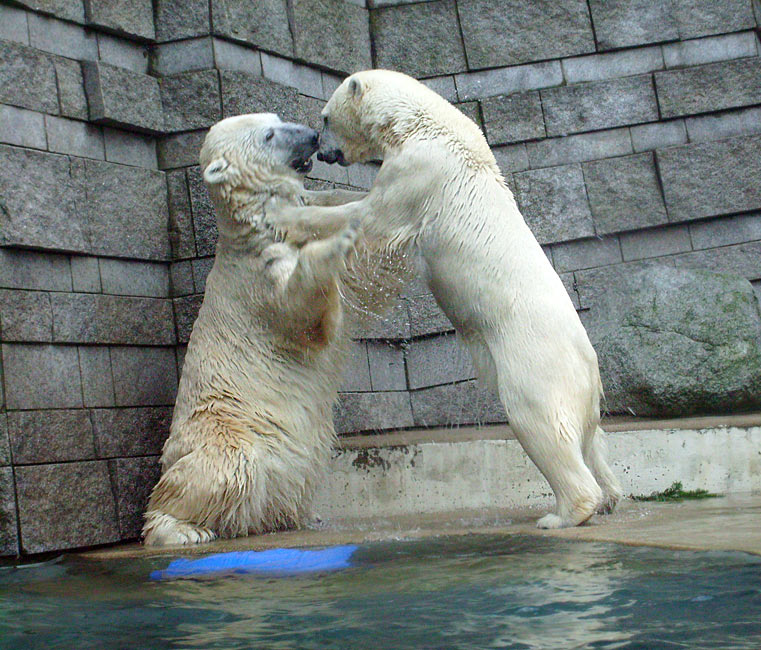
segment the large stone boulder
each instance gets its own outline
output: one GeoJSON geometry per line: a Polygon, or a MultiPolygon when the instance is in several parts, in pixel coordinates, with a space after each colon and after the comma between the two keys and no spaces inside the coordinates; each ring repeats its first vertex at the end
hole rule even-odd
{"type": "Polygon", "coordinates": [[[602,294],[598,296],[587,317],[590,338],[598,353],[606,400],[605,406],[610,413],[629,413],[637,415],[679,416],[697,413],[725,413],[751,410],[761,408],[761,315],[757,298],[750,283],[742,277],[699,270],[680,269],[669,267],[652,267],[618,279],[602,294]]]}

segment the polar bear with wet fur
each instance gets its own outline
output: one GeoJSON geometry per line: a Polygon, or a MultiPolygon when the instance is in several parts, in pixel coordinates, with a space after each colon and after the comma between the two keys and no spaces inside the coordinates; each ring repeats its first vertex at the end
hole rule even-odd
{"type": "Polygon", "coordinates": [[[382,159],[383,165],[369,194],[362,201],[309,210],[273,204],[266,206],[267,221],[279,228],[325,235],[339,231],[350,220],[363,217],[363,232],[397,250],[416,247],[424,258],[426,275],[432,293],[470,350],[480,376],[497,388],[511,425],[522,446],[546,478],[556,495],[556,509],[539,520],[538,527],[555,528],[582,524],[596,512],[611,512],[622,492],[605,459],[603,432],[599,429],[601,385],[596,354],[561,281],[523,219],[479,127],[445,100],[412,78],[392,71],[372,70],[350,75],[336,90],[322,112],[326,126],[322,139],[335,138],[331,146],[324,144],[320,156],[328,162],[351,163],[382,159]]]}
{"type": "Polygon", "coordinates": [[[215,263],[207,279],[205,297],[187,347],[171,428],[162,454],[162,475],[151,496],[143,530],[145,545],[189,544],[209,541],[217,536],[231,537],[297,526],[305,521],[316,482],[327,464],[334,437],[332,410],[346,358],[340,283],[357,237],[357,223],[349,223],[332,236],[297,247],[279,240],[262,222],[262,207],[267,199],[298,205],[309,203],[329,204],[358,198],[358,193],[341,191],[311,192],[304,190],[302,176],[311,166],[310,156],[317,150],[318,133],[307,127],[281,122],[276,115],[260,114],[227,118],[210,129],[201,151],[200,164],[216,209],[219,235],[215,263]]]}

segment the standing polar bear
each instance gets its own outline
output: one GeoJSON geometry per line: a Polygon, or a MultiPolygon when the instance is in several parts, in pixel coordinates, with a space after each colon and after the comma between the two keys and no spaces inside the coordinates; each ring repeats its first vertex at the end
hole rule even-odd
{"type": "Polygon", "coordinates": [[[355,199],[361,193],[340,191],[307,192],[300,176],[311,168],[310,156],[317,150],[319,133],[305,126],[283,123],[273,114],[230,117],[210,129],[199,159],[216,209],[219,235],[215,263],[207,280],[205,298],[188,344],[169,437],[162,454],[162,475],[151,496],[143,530],[145,545],[205,543],[217,536],[238,536],[298,525],[305,519],[316,480],[327,463],[334,438],[332,411],[346,356],[340,281],[357,237],[357,224],[350,223],[333,236],[298,247],[277,240],[262,222],[264,201],[273,197],[288,204],[333,203],[355,199]]]}
{"type": "Polygon", "coordinates": [[[537,521],[540,528],[557,528],[583,524],[595,511],[610,512],[621,495],[620,488],[605,459],[603,432],[599,427],[601,386],[596,355],[562,283],[524,221],[480,129],[444,99],[409,76],[387,70],[370,70],[351,75],[338,87],[323,110],[326,134],[335,139],[335,149],[323,147],[322,159],[347,164],[382,158],[383,164],[369,194],[359,202],[306,210],[274,204],[265,205],[267,222],[284,230],[312,232],[321,237],[339,231],[352,219],[363,218],[363,231],[397,250],[414,245],[421,251],[431,292],[469,348],[481,377],[496,386],[518,440],[548,481],[556,496],[556,510],[537,521]]]}

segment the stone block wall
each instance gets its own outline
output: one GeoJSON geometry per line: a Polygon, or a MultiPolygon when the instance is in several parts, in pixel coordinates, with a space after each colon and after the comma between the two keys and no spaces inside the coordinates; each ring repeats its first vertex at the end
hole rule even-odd
{"type": "MultiPolygon", "coordinates": [[[[629,0],[164,0],[124,2],[97,0],[0,0],[0,554],[34,553],[136,538],[146,498],[158,474],[158,456],[167,433],[184,351],[213,260],[216,237],[212,210],[196,162],[205,129],[224,116],[264,110],[319,127],[321,107],[345,74],[374,65],[414,74],[480,124],[527,219],[583,316],[617,278],[642,265],[663,264],[741,273],[761,292],[761,62],[758,40],[761,7],[756,0],[638,0],[635,12],[629,0]]],[[[496,395],[479,387],[468,356],[424,285],[413,281],[389,315],[355,334],[354,353],[335,412],[339,433],[506,421],[496,395]]],[[[316,163],[307,183],[364,189],[372,185],[373,166],[339,167],[316,163]]]]}

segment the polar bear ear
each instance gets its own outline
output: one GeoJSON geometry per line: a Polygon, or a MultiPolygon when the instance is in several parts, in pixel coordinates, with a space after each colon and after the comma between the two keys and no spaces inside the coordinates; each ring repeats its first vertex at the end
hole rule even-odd
{"type": "Polygon", "coordinates": [[[234,171],[234,169],[228,161],[221,157],[220,158],[214,159],[205,169],[203,173],[204,180],[210,184],[218,184],[226,181],[234,171]]]}
{"type": "Polygon", "coordinates": [[[349,81],[348,89],[350,96],[357,98],[361,96],[364,89],[361,81],[355,77],[349,81]]]}

